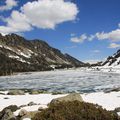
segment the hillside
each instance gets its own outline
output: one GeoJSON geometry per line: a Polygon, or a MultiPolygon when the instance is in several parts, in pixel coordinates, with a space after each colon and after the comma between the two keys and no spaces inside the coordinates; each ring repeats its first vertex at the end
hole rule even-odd
{"type": "Polygon", "coordinates": [[[108,57],[102,64],[102,66],[111,67],[120,67],[120,51],[119,49],[116,53],[111,56],[108,57]]]}
{"type": "Polygon", "coordinates": [[[3,36],[0,33],[0,75],[12,74],[14,72],[19,72],[34,71],[38,71],[51,70],[55,68],[65,68],[76,67],[80,67],[85,65],[84,63],[78,60],[67,54],[62,54],[61,51],[48,45],[45,41],[34,39],[36,40],[27,40],[24,38],[18,35],[14,34],[3,36]]]}

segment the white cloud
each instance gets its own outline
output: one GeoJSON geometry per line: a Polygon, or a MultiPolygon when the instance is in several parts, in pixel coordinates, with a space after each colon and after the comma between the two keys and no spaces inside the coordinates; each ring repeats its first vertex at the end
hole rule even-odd
{"type": "Polygon", "coordinates": [[[87,35],[85,34],[83,34],[79,37],[73,37],[72,36],[71,41],[76,43],[80,43],[84,42],[87,38],[87,35]]]}
{"type": "Polygon", "coordinates": [[[6,0],[5,3],[5,5],[1,6],[0,7],[0,11],[3,11],[10,10],[14,7],[17,6],[17,1],[15,0],[6,0]]]}
{"type": "Polygon", "coordinates": [[[78,13],[79,12],[77,7],[76,4],[75,4],[71,2],[66,2],[63,0],[40,0],[36,1],[28,2],[21,7],[20,11],[13,11],[10,17],[5,20],[6,24],[6,26],[0,26],[0,32],[4,33],[21,32],[28,31],[35,27],[45,29],[53,29],[59,24],[68,21],[73,21],[75,20],[78,13]]]}
{"type": "Polygon", "coordinates": [[[72,42],[81,43],[85,41],[83,40],[86,40],[91,41],[95,39],[102,40],[109,40],[113,42],[119,42],[120,40],[120,29],[119,28],[110,32],[105,32],[107,33],[103,32],[100,32],[102,33],[98,32],[93,35],[89,35],[89,36],[85,34],[83,34],[79,37],[72,37],[71,40],[72,42]]]}
{"type": "Polygon", "coordinates": [[[54,29],[56,25],[62,23],[62,22],[71,21],[76,19],[76,14],[77,16],[78,10],[76,4],[75,4],[71,2],[66,2],[63,0],[39,0],[37,1],[29,2],[24,5],[21,9],[22,11],[30,21],[31,24],[36,27],[46,29],[46,28],[49,29],[54,29]]]}
{"type": "Polygon", "coordinates": [[[109,48],[113,48],[111,49],[116,48],[120,48],[120,44],[115,43],[111,43],[108,47],[109,48]]]}
{"type": "Polygon", "coordinates": [[[89,41],[91,41],[97,36],[93,35],[90,35],[88,38],[89,41]]]}
{"type": "Polygon", "coordinates": [[[17,11],[13,11],[11,15],[12,16],[4,20],[8,23],[7,24],[6,26],[0,26],[0,33],[5,34],[17,32],[21,32],[28,31],[32,29],[31,25],[28,23],[29,21],[24,14],[21,13],[17,11]]]}
{"type": "Polygon", "coordinates": [[[120,27],[120,23],[119,22],[118,27],[120,27]]]}
{"type": "Polygon", "coordinates": [[[106,33],[103,32],[101,33],[96,33],[96,35],[97,39],[102,40],[109,39],[107,40],[117,41],[115,42],[120,41],[120,29],[117,29],[110,32],[106,33]]]}
{"type": "Polygon", "coordinates": [[[96,53],[100,53],[100,50],[93,50],[90,52],[96,53]]]}

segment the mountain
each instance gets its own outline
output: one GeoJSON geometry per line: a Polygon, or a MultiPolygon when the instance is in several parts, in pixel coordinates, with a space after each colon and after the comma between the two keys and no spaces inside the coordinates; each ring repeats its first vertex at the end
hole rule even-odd
{"type": "Polygon", "coordinates": [[[36,39],[34,40],[27,40],[23,37],[20,36],[16,34],[11,34],[3,36],[0,33],[0,75],[3,75],[10,74],[14,72],[18,72],[33,71],[38,71],[51,70],[55,68],[65,68],[76,67],[80,67],[85,65],[86,64],[82,62],[67,54],[62,54],[60,50],[57,49],[52,47],[49,45],[44,41],[36,39]]]}
{"type": "Polygon", "coordinates": [[[111,56],[110,56],[100,65],[107,67],[120,67],[120,51],[119,49],[116,53],[111,56]]]}

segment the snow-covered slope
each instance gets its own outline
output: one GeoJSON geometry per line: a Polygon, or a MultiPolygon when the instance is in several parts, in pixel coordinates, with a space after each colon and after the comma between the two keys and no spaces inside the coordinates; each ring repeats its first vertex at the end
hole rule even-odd
{"type": "Polygon", "coordinates": [[[102,64],[102,66],[107,67],[120,67],[120,51],[119,49],[116,53],[111,56],[108,57],[102,64]]]}

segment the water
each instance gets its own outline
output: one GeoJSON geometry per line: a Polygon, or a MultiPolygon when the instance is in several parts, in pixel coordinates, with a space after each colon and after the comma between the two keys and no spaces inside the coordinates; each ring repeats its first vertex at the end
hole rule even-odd
{"type": "Polygon", "coordinates": [[[91,92],[101,91],[107,88],[120,87],[120,74],[114,73],[105,73],[99,72],[87,71],[78,69],[76,70],[65,70],[57,71],[39,72],[27,73],[23,73],[16,75],[12,76],[8,76],[0,77],[0,89],[23,89],[21,88],[30,89],[39,89],[46,90],[52,92],[58,91],[61,92],[71,92],[75,91],[82,92],[86,93],[91,92]]]}

